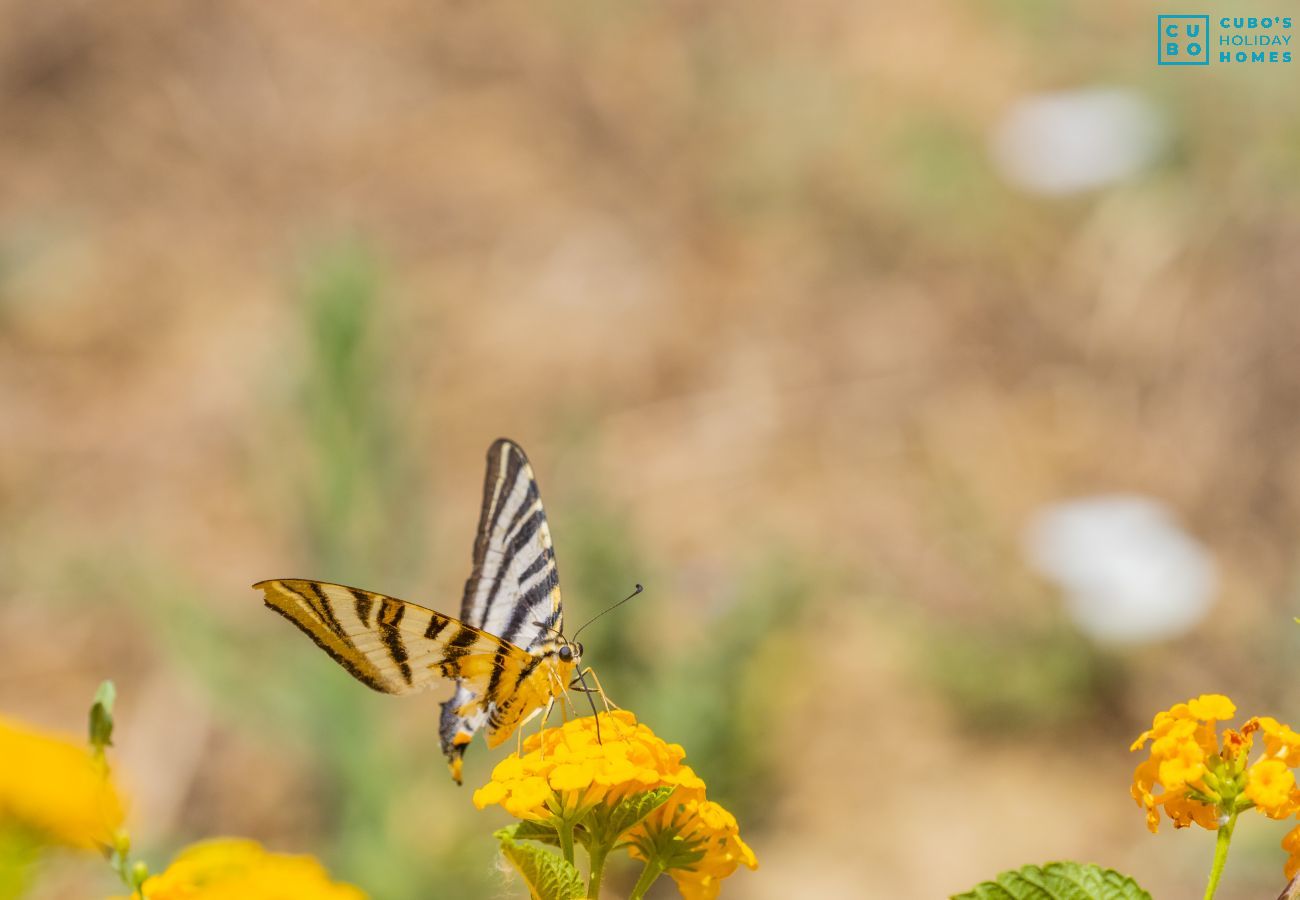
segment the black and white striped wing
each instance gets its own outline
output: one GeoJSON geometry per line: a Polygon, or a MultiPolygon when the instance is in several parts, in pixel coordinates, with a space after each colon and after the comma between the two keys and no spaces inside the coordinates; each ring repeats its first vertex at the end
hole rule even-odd
{"type": "MultiPolygon", "coordinates": [[[[562,607],[554,549],[536,481],[523,449],[502,437],[488,449],[482,508],[473,553],[473,570],[465,586],[461,611],[461,620],[531,652],[563,628],[562,607]]],[[[459,712],[478,696],[473,685],[461,679],[452,697],[441,706],[440,737],[454,773],[458,775],[460,759],[473,735],[487,722],[490,711],[482,708],[465,715],[459,712]]]]}
{"type": "Polygon", "coordinates": [[[562,631],[562,608],[555,557],[547,521],[535,478],[522,448],[507,439],[499,439],[489,448],[482,506],[473,555],[473,569],[465,587],[461,610],[461,620],[530,651],[550,637],[552,629],[562,631]]]}

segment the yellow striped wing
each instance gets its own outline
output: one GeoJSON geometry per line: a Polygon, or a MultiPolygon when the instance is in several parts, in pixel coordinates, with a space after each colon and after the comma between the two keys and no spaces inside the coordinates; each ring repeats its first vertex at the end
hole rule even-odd
{"type": "Polygon", "coordinates": [[[534,655],[494,635],[418,605],[370,591],[330,583],[300,579],[274,579],[257,583],[253,588],[263,590],[266,605],[292,622],[355,678],[375,690],[396,695],[420,690],[446,678],[474,685],[476,696],[487,696],[489,682],[498,694],[504,686],[512,685],[520,673],[538,667],[534,655]]]}

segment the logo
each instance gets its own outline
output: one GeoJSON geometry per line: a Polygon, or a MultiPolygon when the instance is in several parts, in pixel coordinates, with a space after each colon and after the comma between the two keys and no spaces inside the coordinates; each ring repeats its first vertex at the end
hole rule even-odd
{"type": "Polygon", "coordinates": [[[1215,35],[1211,34],[1211,15],[1157,15],[1157,64],[1163,66],[1208,66],[1213,58],[1223,64],[1291,63],[1293,58],[1291,47],[1293,20],[1291,16],[1222,16],[1214,18],[1215,35]]]}
{"type": "Polygon", "coordinates": [[[1159,15],[1157,19],[1158,41],[1157,64],[1164,66],[1206,66],[1210,63],[1209,44],[1210,17],[1206,15],[1159,15]]]}

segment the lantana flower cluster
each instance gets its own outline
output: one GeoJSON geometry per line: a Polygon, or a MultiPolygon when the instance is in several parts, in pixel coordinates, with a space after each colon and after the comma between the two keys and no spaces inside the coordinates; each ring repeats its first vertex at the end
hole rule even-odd
{"type": "Polygon", "coordinates": [[[131,840],[124,829],[125,800],[114,783],[106,755],[112,736],[112,684],[105,683],[92,706],[89,745],[48,734],[11,719],[0,718],[0,836],[0,873],[4,873],[4,896],[19,896],[38,867],[33,864],[47,850],[60,848],[101,853],[120,876],[132,900],[365,900],[366,895],[354,886],[332,882],[322,865],[312,857],[270,853],[253,841],[234,839],[207,840],[182,850],[164,872],[151,875],[143,862],[129,860],[131,840]]]}
{"type": "Polygon", "coordinates": [[[320,862],[311,856],[270,853],[253,840],[225,838],[206,841],[189,846],[178,854],[164,872],[149,878],[144,882],[142,894],[146,900],[365,900],[365,894],[351,885],[333,882],[320,862]]]}
{"type": "Polygon", "coordinates": [[[740,837],[738,825],[733,815],[719,804],[705,799],[703,790],[679,789],[680,799],[675,798],[649,815],[629,836],[628,854],[652,867],[657,859],[677,884],[682,896],[691,900],[716,897],[720,889],[720,883],[741,865],[755,870],[758,863],[753,852],[740,837]]]}
{"type": "MultiPolygon", "coordinates": [[[[1273,819],[1285,819],[1300,812],[1300,793],[1293,770],[1300,764],[1300,734],[1270,716],[1251,717],[1239,729],[1225,728],[1219,733],[1218,724],[1236,716],[1236,707],[1226,695],[1206,694],[1156,714],[1152,727],[1133,742],[1132,751],[1140,750],[1150,742],[1150,756],[1136,768],[1131,794],[1146,812],[1148,828],[1157,832],[1162,810],[1178,829],[1195,824],[1211,831],[1231,827],[1239,814],[1254,809],[1273,819]],[[1260,744],[1263,750],[1251,761],[1252,752],[1260,744]]],[[[1291,878],[1300,870],[1300,826],[1295,827],[1282,841],[1287,852],[1286,877],[1291,878]]]]}
{"type": "Polygon", "coordinates": [[[474,792],[473,801],[480,810],[491,804],[500,804],[516,818],[537,820],[601,802],[613,803],[629,795],[667,785],[703,792],[705,784],[683,760],[686,752],[680,745],[666,743],[627,711],[617,710],[599,715],[599,735],[596,717],[578,718],[528,737],[522,745],[523,755],[511,754],[494,768],[490,782],[474,792]]]}
{"type": "Polygon", "coordinates": [[[474,793],[473,802],[481,809],[497,803],[516,818],[555,828],[563,847],[565,834],[576,829],[592,857],[592,895],[597,894],[605,855],[615,842],[647,866],[632,896],[639,896],[660,873],[670,874],[687,900],[708,900],[718,895],[721,882],[741,865],[757,869],[756,856],[740,837],[736,819],[720,805],[707,799],[705,782],[684,762],[685,752],[680,745],[665,742],[627,710],[616,710],[595,716],[579,718],[527,738],[520,753],[511,755],[495,767],[490,781],[474,793]],[[615,834],[600,833],[623,803],[660,791],[657,805],[615,834]]]}

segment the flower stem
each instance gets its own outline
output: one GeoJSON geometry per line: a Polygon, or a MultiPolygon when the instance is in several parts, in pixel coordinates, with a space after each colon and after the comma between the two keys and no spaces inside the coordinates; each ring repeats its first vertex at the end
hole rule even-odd
{"type": "Polygon", "coordinates": [[[24,896],[34,870],[38,852],[38,845],[32,837],[16,827],[0,826],[0,900],[16,900],[24,896]]]}
{"type": "Polygon", "coordinates": [[[569,864],[574,864],[574,822],[566,818],[559,823],[557,828],[562,852],[564,858],[569,864]]]}
{"type": "Polygon", "coordinates": [[[646,864],[641,875],[629,896],[629,900],[640,900],[663,871],[663,867],[658,859],[650,859],[646,864]]]}
{"type": "Polygon", "coordinates": [[[609,848],[593,842],[590,846],[589,851],[590,872],[587,896],[590,900],[598,900],[603,876],[603,869],[609,848]]]}
{"type": "Polygon", "coordinates": [[[1211,872],[1203,900],[1212,900],[1216,891],[1226,860],[1229,846],[1238,814],[1235,810],[1229,814],[1228,821],[1219,827],[1217,834],[1215,852],[1211,872]]]}

